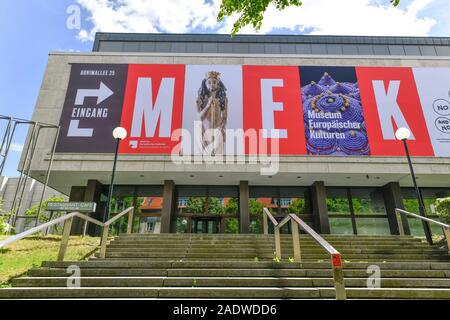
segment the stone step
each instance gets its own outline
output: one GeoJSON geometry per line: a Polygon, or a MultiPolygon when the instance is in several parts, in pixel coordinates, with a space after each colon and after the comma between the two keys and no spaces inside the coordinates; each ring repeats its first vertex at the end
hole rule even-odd
{"type": "MultiPolygon", "coordinates": [[[[47,287],[35,288],[27,287],[29,288],[8,288],[0,290],[0,298],[21,299],[32,298],[36,299],[53,298],[96,298],[100,297],[107,298],[207,298],[211,299],[218,298],[247,298],[304,299],[310,298],[314,299],[325,298],[334,299],[335,293],[334,288],[325,288],[321,287],[313,288],[239,287],[199,287],[195,288],[177,287],[159,288],[161,287],[129,287],[125,288],[97,287],[72,289],[64,288],[51,288],[47,287]]],[[[375,299],[379,298],[388,299],[450,299],[450,289],[441,288],[437,289],[423,288],[382,288],[378,289],[356,288],[350,288],[346,290],[348,298],[367,299],[375,299]]]]}
{"type": "MultiPolygon", "coordinates": [[[[194,242],[188,243],[178,242],[180,243],[172,242],[155,243],[146,241],[123,241],[119,242],[115,241],[111,241],[108,245],[118,246],[151,247],[158,247],[162,248],[171,247],[190,247],[195,246],[200,247],[219,246],[231,246],[254,247],[266,247],[268,246],[275,247],[275,241],[255,242],[229,242],[225,241],[221,242],[211,242],[207,241],[203,242],[194,242]]],[[[368,243],[358,242],[328,242],[335,247],[361,247],[374,246],[401,247],[428,248],[435,248],[438,246],[430,246],[423,243],[393,242],[378,242],[375,244],[372,242],[368,243]]],[[[300,241],[300,246],[315,247],[320,246],[315,242],[300,241]]],[[[292,241],[281,241],[281,246],[292,245],[292,241]]]]}
{"type": "MultiPolygon", "coordinates": [[[[103,277],[122,276],[126,277],[139,276],[146,276],[144,277],[157,276],[186,277],[190,276],[203,277],[211,276],[212,277],[236,277],[240,276],[247,277],[331,277],[332,273],[331,269],[236,269],[213,269],[209,268],[195,269],[167,269],[163,268],[159,269],[133,268],[81,268],[81,276],[86,277],[103,277]]],[[[391,270],[381,269],[381,278],[450,278],[450,270],[391,270]]],[[[69,276],[65,268],[38,268],[27,271],[27,274],[32,277],[62,277],[69,276]]],[[[368,277],[366,269],[344,269],[344,277],[368,277]]]]}
{"type": "MultiPolygon", "coordinates": [[[[238,248],[252,248],[256,247],[261,248],[265,248],[274,247],[274,242],[254,243],[229,243],[225,244],[221,243],[207,243],[203,244],[193,243],[167,243],[156,246],[150,243],[142,243],[130,242],[124,243],[112,241],[106,246],[113,248],[186,248],[190,247],[203,248],[217,247],[238,248]]],[[[343,244],[335,245],[336,248],[388,248],[401,249],[406,247],[411,248],[423,249],[430,248],[438,248],[435,246],[429,246],[421,243],[404,245],[400,243],[384,244],[372,243],[368,244],[347,243],[343,244]]],[[[306,243],[300,242],[301,247],[310,248],[320,248],[321,246],[316,243],[306,243]]],[[[283,242],[282,245],[292,247],[292,241],[287,242],[283,242]]]]}
{"type": "MultiPolygon", "coordinates": [[[[244,238],[240,239],[232,238],[221,238],[199,239],[194,239],[174,238],[170,239],[158,238],[143,238],[139,237],[135,238],[115,238],[113,241],[123,243],[127,242],[148,243],[156,243],[160,244],[169,243],[209,243],[213,242],[220,243],[259,243],[274,242],[274,236],[264,238],[244,238]]],[[[328,242],[333,243],[405,243],[426,244],[420,239],[406,239],[402,238],[394,239],[337,239],[324,239],[328,242]]],[[[316,243],[315,239],[299,237],[299,241],[307,243],[316,243]]],[[[292,241],[292,236],[288,237],[284,237],[279,240],[282,242],[288,242],[292,241]]]]}
{"type": "MultiPolygon", "coordinates": [[[[115,238],[119,239],[126,238],[154,238],[158,239],[162,238],[166,239],[170,238],[197,239],[223,238],[238,239],[268,238],[273,237],[273,234],[203,234],[199,234],[173,233],[169,234],[165,233],[157,234],[144,234],[135,233],[131,234],[121,234],[115,238]]],[[[321,235],[325,240],[332,239],[392,239],[417,239],[421,240],[422,238],[407,235],[403,236],[399,235],[353,235],[323,234],[321,235]]],[[[280,234],[280,238],[290,238],[292,234],[280,234]]],[[[300,238],[307,238],[311,239],[311,236],[304,234],[300,234],[300,238]]]]}
{"type": "MultiPolygon", "coordinates": [[[[76,265],[82,268],[153,268],[157,269],[166,268],[193,268],[240,269],[259,269],[263,268],[276,269],[329,269],[331,266],[329,259],[320,262],[314,261],[292,262],[280,261],[282,262],[266,261],[204,261],[162,261],[144,260],[140,259],[132,260],[97,259],[86,261],[66,261],[62,262],[52,261],[45,261],[41,266],[49,268],[66,268],[72,265],[76,265]]],[[[410,261],[394,262],[390,261],[382,262],[378,261],[376,264],[383,270],[450,270],[450,262],[410,261]]],[[[343,269],[365,269],[374,263],[371,262],[349,261],[343,260],[343,269]]]]}
{"type": "MultiPolygon", "coordinates": [[[[296,277],[143,277],[82,277],[78,278],[58,277],[23,277],[13,280],[12,286],[17,287],[66,287],[67,283],[79,279],[81,287],[186,287],[334,287],[334,282],[332,277],[322,278],[296,277]]],[[[398,287],[409,288],[450,288],[450,279],[397,278],[383,278],[380,282],[381,287],[394,288],[398,287]]],[[[347,278],[344,283],[346,287],[367,287],[367,278],[347,278]]]]}
{"type": "MultiPolygon", "coordinates": [[[[267,253],[274,253],[274,248],[269,247],[263,248],[248,247],[240,248],[214,247],[206,247],[198,248],[194,247],[190,248],[154,248],[150,247],[142,248],[132,248],[112,247],[108,247],[106,252],[124,253],[147,252],[167,252],[180,253],[184,252],[195,253],[225,253],[229,252],[244,253],[258,252],[267,253]]],[[[367,254],[370,253],[406,254],[439,253],[444,251],[432,248],[422,248],[418,249],[414,248],[404,248],[400,249],[392,248],[339,248],[339,252],[342,254],[348,253],[352,254],[363,253],[367,254]]],[[[300,248],[303,253],[325,253],[324,249],[319,247],[309,248],[301,246],[300,248]]],[[[292,251],[292,246],[288,247],[283,247],[282,245],[281,250],[292,251]]]]}
{"type": "MultiPolygon", "coordinates": [[[[234,253],[220,252],[205,253],[199,252],[189,252],[185,253],[169,252],[110,252],[106,251],[106,258],[167,258],[171,259],[192,258],[196,258],[211,259],[216,258],[227,259],[225,258],[232,259],[243,258],[252,259],[256,257],[260,259],[269,259],[274,257],[273,252],[259,252],[255,253],[251,252],[232,252],[234,253]]],[[[427,260],[450,261],[450,257],[438,254],[427,253],[419,254],[394,254],[370,253],[350,254],[351,253],[342,255],[344,259],[351,260],[377,259],[382,261],[387,260],[406,260],[410,261],[415,260],[427,260]]],[[[329,254],[320,252],[315,253],[302,253],[302,259],[329,259],[329,254]]],[[[293,256],[293,253],[289,253],[285,250],[282,254],[282,258],[286,259],[293,256]]]]}

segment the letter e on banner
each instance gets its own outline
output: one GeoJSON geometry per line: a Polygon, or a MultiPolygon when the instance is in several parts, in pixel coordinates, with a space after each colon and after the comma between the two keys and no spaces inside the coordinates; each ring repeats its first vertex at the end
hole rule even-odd
{"type": "Polygon", "coordinates": [[[400,127],[410,128],[411,137],[408,141],[408,145],[411,155],[420,156],[434,156],[432,147],[414,78],[411,68],[403,67],[357,67],[356,71],[366,125],[372,155],[385,156],[403,156],[405,152],[400,142],[395,139],[395,131],[400,127]]]}
{"type": "Polygon", "coordinates": [[[182,112],[185,66],[183,65],[129,65],[128,78],[122,115],[121,126],[127,130],[128,134],[127,138],[121,143],[119,153],[158,154],[170,154],[172,149],[177,143],[177,141],[172,141],[171,136],[174,131],[181,128],[182,120],[182,112]]]}
{"type": "MultiPolygon", "coordinates": [[[[306,145],[304,133],[304,127],[300,89],[300,84],[298,67],[294,66],[243,66],[243,90],[244,112],[244,130],[254,129],[258,131],[258,154],[273,154],[270,150],[270,139],[279,139],[279,154],[286,155],[302,155],[306,154],[306,145]]],[[[249,142],[245,141],[245,147],[246,153],[249,154],[249,142]]]]}

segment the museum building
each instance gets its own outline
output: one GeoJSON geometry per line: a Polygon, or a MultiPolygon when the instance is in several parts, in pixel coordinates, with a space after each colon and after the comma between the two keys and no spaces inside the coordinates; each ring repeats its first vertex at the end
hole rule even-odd
{"type": "MultiPolygon", "coordinates": [[[[265,35],[153,34],[129,34],[97,33],[92,52],[51,52],[32,120],[60,125],[49,183],[50,187],[69,196],[71,201],[97,202],[97,211],[92,216],[101,220],[106,205],[116,144],[111,131],[120,126],[127,130],[127,137],[120,141],[111,212],[116,213],[130,206],[136,207],[134,231],[145,233],[262,233],[262,208],[267,207],[279,221],[288,213],[296,213],[319,233],[369,235],[398,234],[395,207],[418,213],[418,204],[402,142],[395,138],[396,129],[404,126],[412,132],[408,145],[428,216],[436,217],[434,201],[450,195],[450,38],[265,35]]],[[[44,131],[37,143],[30,173],[31,177],[42,182],[50,160],[55,131],[44,131]]],[[[409,232],[423,236],[422,223],[416,219],[409,219],[409,232]]],[[[81,232],[83,222],[74,221],[74,230],[81,232]]],[[[91,224],[89,234],[99,232],[91,224]]],[[[433,233],[440,234],[443,230],[433,227],[433,233]]]]}

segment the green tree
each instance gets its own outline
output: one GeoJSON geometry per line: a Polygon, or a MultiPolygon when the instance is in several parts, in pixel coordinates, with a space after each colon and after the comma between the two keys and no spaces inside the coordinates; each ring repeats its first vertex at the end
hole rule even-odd
{"type": "Polygon", "coordinates": [[[228,214],[237,214],[239,208],[237,198],[230,198],[225,208],[225,212],[228,214]]]}
{"type": "Polygon", "coordinates": [[[291,203],[288,208],[288,212],[290,213],[294,213],[301,214],[304,212],[304,199],[294,199],[291,203]]]}
{"type": "MultiPolygon", "coordinates": [[[[49,215],[46,209],[48,202],[63,202],[67,201],[67,197],[60,195],[56,196],[54,196],[43,201],[40,215],[40,219],[39,223],[44,223],[49,221],[49,215]]],[[[25,213],[26,216],[37,216],[37,214],[39,210],[39,202],[26,210],[25,213]]]]}
{"type": "Polygon", "coordinates": [[[195,213],[199,214],[200,213],[204,213],[206,199],[202,197],[190,197],[187,204],[186,208],[186,212],[189,213],[195,213]]]}
{"type": "Polygon", "coordinates": [[[349,214],[350,210],[349,211],[349,206],[348,199],[346,198],[328,198],[326,199],[327,207],[329,212],[338,213],[349,214]]]}
{"type": "Polygon", "coordinates": [[[437,199],[436,200],[435,205],[437,214],[441,219],[447,223],[450,223],[450,197],[445,198],[437,199]]]}
{"type": "Polygon", "coordinates": [[[225,233],[238,233],[239,229],[239,222],[237,218],[228,218],[230,219],[226,219],[226,223],[227,223],[225,231],[225,233]]]}
{"type": "Polygon", "coordinates": [[[262,214],[263,212],[263,204],[259,202],[255,199],[250,199],[249,202],[249,210],[251,214],[262,214]]]}
{"type": "Polygon", "coordinates": [[[225,208],[222,204],[221,200],[219,198],[215,197],[210,197],[208,200],[208,213],[211,214],[221,214],[225,213],[225,208]]]}
{"type": "MultiPolygon", "coordinates": [[[[248,25],[252,25],[255,30],[259,30],[261,28],[265,12],[270,4],[273,4],[279,11],[291,6],[301,6],[303,1],[297,0],[222,0],[217,19],[219,23],[227,17],[231,16],[234,14],[238,14],[238,18],[234,23],[231,31],[232,35],[236,34],[239,30],[248,25]]],[[[398,6],[401,0],[389,0],[393,6],[398,6]]]]}
{"type": "MultiPolygon", "coordinates": [[[[56,196],[54,196],[47,199],[43,201],[39,219],[39,224],[45,223],[49,221],[50,215],[48,211],[46,211],[46,209],[48,202],[63,202],[67,201],[67,197],[60,195],[56,196]]],[[[26,216],[37,216],[39,209],[39,202],[26,210],[25,213],[26,216]]],[[[57,225],[54,225],[54,229],[58,234],[60,230],[62,228],[57,225]]],[[[55,213],[55,214],[52,219],[56,218],[58,216],[62,214],[60,213],[55,213]]]]}

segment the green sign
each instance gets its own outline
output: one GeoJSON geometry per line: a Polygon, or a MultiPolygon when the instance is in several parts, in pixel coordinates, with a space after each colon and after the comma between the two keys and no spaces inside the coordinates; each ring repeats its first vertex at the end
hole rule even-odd
{"type": "Polygon", "coordinates": [[[76,212],[74,211],[83,212],[95,212],[96,208],[96,203],[92,202],[48,202],[47,205],[46,210],[49,211],[59,211],[76,212]]]}

